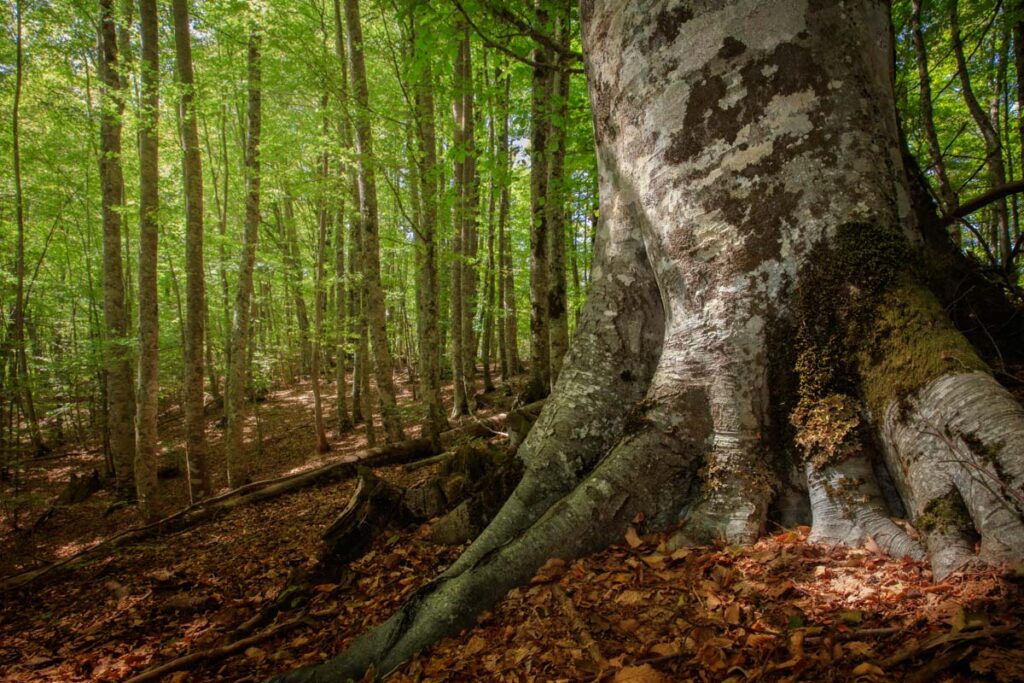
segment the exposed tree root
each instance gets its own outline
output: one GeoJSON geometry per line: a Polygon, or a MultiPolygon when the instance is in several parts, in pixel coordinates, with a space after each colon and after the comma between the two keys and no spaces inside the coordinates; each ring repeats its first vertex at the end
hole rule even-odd
{"type": "Polygon", "coordinates": [[[861,450],[838,463],[820,466],[808,461],[805,467],[813,518],[812,531],[809,540],[813,542],[859,546],[871,538],[883,552],[894,557],[908,556],[917,561],[925,558],[925,548],[893,521],[886,510],[868,455],[861,450]]]}

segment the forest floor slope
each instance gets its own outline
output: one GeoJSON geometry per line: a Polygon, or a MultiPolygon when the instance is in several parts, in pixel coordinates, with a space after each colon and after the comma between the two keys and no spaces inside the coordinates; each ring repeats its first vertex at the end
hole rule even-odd
{"type": "MultiPolygon", "coordinates": [[[[641,537],[631,532],[616,546],[573,563],[549,562],[528,585],[515,590],[471,630],[445,640],[391,675],[394,681],[525,680],[665,681],[670,680],[1021,680],[1024,675],[1024,569],[1009,568],[961,573],[935,585],[925,564],[884,557],[874,549],[832,549],[806,542],[807,528],[778,531],[747,548],[715,546],[667,552],[661,536],[641,537]]],[[[429,525],[411,526],[383,535],[341,575],[289,600],[291,580],[299,570],[315,566],[323,532],[353,495],[355,482],[350,480],[244,506],[199,526],[125,546],[5,597],[0,615],[0,679],[7,681],[123,681],[194,652],[210,655],[158,680],[251,681],[325,658],[371,626],[385,619],[410,593],[455,559],[464,546],[441,546],[428,541],[429,525]],[[242,634],[239,628],[274,604],[281,606],[265,623],[242,634]],[[231,650],[245,635],[251,644],[231,650]]],[[[364,447],[362,433],[331,442],[335,450],[322,457],[312,452],[309,386],[274,393],[261,407],[264,451],[256,478],[280,475],[354,453],[364,447]]],[[[105,493],[49,519],[45,527],[53,541],[36,546],[37,559],[46,561],[138,521],[129,510],[103,517],[105,493]],[[103,518],[108,526],[89,527],[103,518]]],[[[401,467],[381,467],[373,472],[395,486],[409,487],[430,479],[441,464],[411,470],[401,467]]],[[[32,558],[5,551],[5,570],[22,566],[32,558]]],[[[54,482],[66,477],[67,459],[49,469],[54,482]]],[[[217,452],[215,428],[211,427],[211,452],[217,452]]]]}

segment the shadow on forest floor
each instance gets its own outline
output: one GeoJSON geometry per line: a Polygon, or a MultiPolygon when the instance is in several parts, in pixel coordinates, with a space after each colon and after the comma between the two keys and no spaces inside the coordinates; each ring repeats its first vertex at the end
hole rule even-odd
{"type": "MultiPolygon", "coordinates": [[[[935,585],[925,564],[883,557],[870,549],[832,549],[806,543],[806,528],[781,531],[745,548],[717,546],[667,552],[661,536],[640,537],[631,531],[619,545],[570,564],[550,561],[528,585],[513,591],[498,606],[480,617],[477,628],[445,640],[393,674],[389,680],[593,680],[649,682],[675,680],[1022,680],[1024,673],[1022,574],[1015,569],[967,572],[935,585]]],[[[5,597],[0,615],[0,675],[4,681],[120,681],[181,655],[222,645],[227,634],[280,597],[294,571],[314,563],[322,534],[355,490],[351,480],[237,508],[219,519],[180,532],[132,544],[5,597]]],[[[305,615],[298,627],[225,657],[212,658],[164,678],[169,681],[260,680],[270,673],[321,660],[388,615],[411,592],[454,560],[462,548],[430,544],[426,524],[379,537],[369,552],[351,564],[348,579],[316,586],[309,600],[285,606],[276,623],[305,615]]],[[[365,446],[362,432],[345,436],[325,457],[314,454],[309,384],[273,393],[260,408],[264,445],[255,477],[275,476],[350,454],[365,446]]],[[[102,493],[51,518],[44,530],[48,540],[35,546],[39,559],[51,559],[138,522],[130,508],[102,517],[109,500],[102,493]]],[[[400,467],[379,468],[376,475],[407,488],[432,477],[439,464],[410,471],[400,467]]],[[[75,455],[53,463],[52,471],[94,467],[98,456],[75,455]]],[[[165,491],[167,512],[181,505],[183,482],[165,491]]],[[[179,448],[181,421],[165,430],[166,448],[179,448]]],[[[32,558],[4,552],[7,571],[32,558]]],[[[219,431],[211,426],[211,453],[218,453],[219,431]]]]}

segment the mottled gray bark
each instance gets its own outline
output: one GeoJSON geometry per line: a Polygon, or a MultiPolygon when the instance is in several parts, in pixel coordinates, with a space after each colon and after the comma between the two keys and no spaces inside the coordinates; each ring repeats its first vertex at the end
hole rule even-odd
{"type": "Polygon", "coordinates": [[[793,444],[773,442],[768,377],[798,378],[801,410],[785,416],[797,427],[795,440],[812,458],[801,464],[810,481],[815,539],[852,543],[871,537],[891,552],[930,557],[936,576],[949,569],[945,555],[960,556],[972,531],[981,537],[982,559],[1022,559],[1024,544],[1020,502],[1024,495],[1024,409],[989,375],[935,298],[917,283],[907,255],[920,240],[908,198],[889,76],[888,4],[877,1],[736,0],[698,8],[668,0],[587,0],[580,13],[598,150],[601,204],[592,289],[552,396],[518,452],[527,467],[522,482],[489,526],[447,571],[418,591],[387,621],[358,639],[337,658],[277,680],[324,681],[359,677],[371,666],[382,676],[445,635],[458,631],[553,556],[569,560],[617,539],[640,516],[643,531],[680,525],[674,542],[750,542],[762,533],[777,466],[793,444]],[[869,457],[870,432],[876,431],[906,507],[926,533],[924,549],[889,517],[869,457]],[[769,341],[794,328],[782,347],[769,341]],[[791,340],[797,340],[801,358],[791,358],[791,340]],[[811,353],[832,348],[839,356],[811,353]]]}
{"type": "Polygon", "coordinates": [[[139,151],[140,183],[139,203],[140,217],[138,273],[138,378],[135,428],[136,432],[135,483],[140,509],[147,520],[154,517],[153,500],[157,487],[159,368],[159,323],[158,310],[159,170],[158,144],[159,118],[159,18],[156,0],[140,0],[142,71],[142,96],[140,107],[139,151]]]}

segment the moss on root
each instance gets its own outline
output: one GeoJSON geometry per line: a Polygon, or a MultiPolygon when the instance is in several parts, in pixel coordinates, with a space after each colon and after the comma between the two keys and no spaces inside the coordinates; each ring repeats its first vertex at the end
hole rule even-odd
{"type": "Polygon", "coordinates": [[[916,517],[915,524],[922,532],[929,533],[935,531],[941,533],[954,532],[971,527],[971,519],[964,503],[958,491],[954,489],[947,494],[931,499],[925,506],[921,514],[916,517]]]}
{"type": "Polygon", "coordinates": [[[858,433],[861,423],[859,402],[846,394],[832,394],[822,399],[801,403],[791,415],[791,421],[797,429],[795,440],[815,467],[819,469],[827,464],[840,462],[860,448],[858,433]]]}
{"type": "Polygon", "coordinates": [[[858,363],[866,402],[873,415],[880,419],[893,401],[902,401],[932,380],[952,372],[988,371],[987,367],[964,336],[954,327],[936,297],[928,290],[903,276],[898,284],[885,294],[877,306],[869,330],[858,351],[858,363]]]}
{"type": "Polygon", "coordinates": [[[863,405],[878,419],[891,402],[902,400],[938,376],[953,371],[986,370],[986,366],[951,322],[932,293],[914,282],[918,264],[902,232],[897,228],[865,223],[848,223],[839,227],[833,240],[815,247],[800,273],[795,295],[795,308],[798,318],[795,342],[797,349],[795,369],[799,379],[798,400],[789,420],[797,430],[796,441],[815,466],[837,462],[856,449],[863,405]]]}

